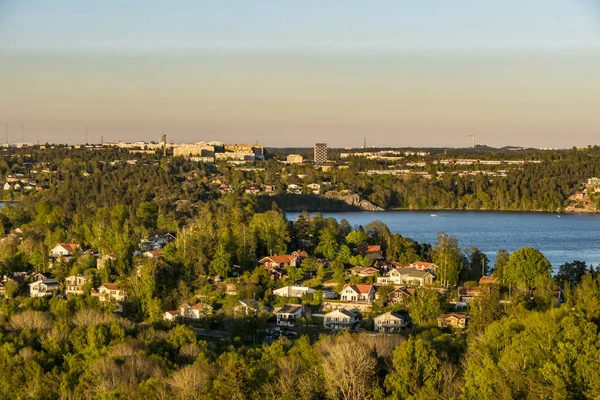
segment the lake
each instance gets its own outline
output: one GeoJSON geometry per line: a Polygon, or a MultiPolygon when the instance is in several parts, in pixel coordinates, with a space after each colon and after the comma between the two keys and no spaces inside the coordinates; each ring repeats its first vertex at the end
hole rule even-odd
{"type": "MultiPolygon", "coordinates": [[[[353,226],[364,225],[375,220],[379,220],[387,224],[392,233],[397,233],[420,242],[435,244],[437,234],[442,231],[458,237],[460,248],[475,246],[489,257],[493,266],[496,253],[500,248],[511,252],[523,247],[531,247],[539,249],[548,259],[556,270],[563,263],[575,260],[585,261],[589,265],[600,265],[600,214],[562,214],[515,212],[457,211],[400,211],[362,212],[342,212],[322,213],[326,217],[332,217],[339,221],[344,218],[353,226]]],[[[287,212],[288,219],[293,220],[301,213],[287,212]]]]}

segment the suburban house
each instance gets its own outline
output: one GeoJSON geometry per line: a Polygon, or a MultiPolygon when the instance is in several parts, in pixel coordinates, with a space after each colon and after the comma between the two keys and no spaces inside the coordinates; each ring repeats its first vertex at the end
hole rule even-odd
{"type": "Polygon", "coordinates": [[[372,267],[368,267],[360,270],[357,275],[360,277],[366,277],[373,276],[379,274],[380,271],[377,269],[372,267]]]}
{"type": "Polygon", "coordinates": [[[75,276],[70,276],[65,279],[65,295],[80,295],[84,293],[83,289],[84,285],[88,282],[88,278],[83,275],[73,275],[75,276]]]}
{"type": "Polygon", "coordinates": [[[312,183],[307,185],[307,187],[311,190],[313,194],[320,194],[321,186],[320,184],[315,183],[312,183]]]}
{"type": "Polygon", "coordinates": [[[449,314],[441,314],[438,318],[438,327],[446,327],[461,328],[465,328],[467,324],[467,316],[464,314],[454,313],[449,314]]]}
{"type": "Polygon", "coordinates": [[[398,313],[394,311],[390,311],[374,318],[374,325],[375,331],[387,333],[391,333],[398,332],[403,328],[405,328],[408,324],[408,319],[406,315],[398,313]]]}
{"type": "Polygon", "coordinates": [[[188,303],[183,303],[179,308],[179,315],[184,318],[197,319],[209,317],[213,313],[213,308],[211,305],[204,303],[197,303],[192,305],[188,303]]]}
{"type": "Polygon", "coordinates": [[[247,299],[245,300],[241,300],[239,301],[239,305],[234,308],[234,313],[238,314],[249,315],[255,314],[258,313],[258,302],[255,300],[251,299],[247,299]]]}
{"type": "Polygon", "coordinates": [[[402,287],[398,287],[388,294],[388,298],[387,301],[394,304],[403,304],[407,298],[415,294],[415,289],[413,288],[402,287]]]}
{"type": "Polygon", "coordinates": [[[496,278],[495,278],[492,276],[482,276],[479,281],[479,284],[482,285],[491,285],[496,283],[496,278]]]}
{"type": "Polygon", "coordinates": [[[328,329],[337,330],[342,330],[344,329],[353,330],[358,323],[357,315],[351,311],[343,309],[339,309],[328,313],[324,315],[324,327],[328,329]]]}
{"type": "Polygon", "coordinates": [[[342,301],[353,302],[361,302],[372,303],[375,298],[375,290],[373,285],[363,284],[357,284],[353,285],[349,284],[345,284],[343,289],[340,293],[340,297],[342,301]]]}
{"type": "Polygon", "coordinates": [[[273,295],[281,297],[294,297],[301,298],[306,295],[314,293],[317,290],[303,286],[286,286],[279,289],[273,290],[273,295]]]}
{"type": "Polygon", "coordinates": [[[60,286],[59,282],[55,279],[49,279],[45,280],[38,280],[30,284],[30,297],[40,297],[51,296],[53,292],[57,291],[60,286]]]}
{"type": "Polygon", "coordinates": [[[97,268],[99,269],[103,269],[115,262],[117,259],[115,255],[113,254],[107,254],[99,257],[97,261],[97,268]]]}
{"type": "Polygon", "coordinates": [[[62,257],[67,258],[73,256],[76,252],[81,251],[81,247],[79,244],[71,243],[58,243],[50,252],[50,257],[54,258],[58,258],[62,257]]]}
{"type": "Polygon", "coordinates": [[[294,327],[298,319],[302,318],[304,314],[304,310],[302,305],[286,305],[276,311],[277,325],[279,326],[294,327]]]}
{"type": "Polygon", "coordinates": [[[358,245],[356,249],[356,253],[360,254],[367,258],[371,260],[378,260],[383,259],[383,253],[380,245],[370,245],[364,242],[358,245]]]}
{"type": "Polygon", "coordinates": [[[122,286],[118,284],[112,283],[103,283],[98,289],[98,293],[93,293],[92,296],[98,297],[101,302],[112,300],[117,302],[121,302],[126,301],[127,297],[127,290],[122,286]]]}
{"type": "Polygon", "coordinates": [[[143,256],[150,259],[160,259],[163,255],[163,250],[157,249],[153,249],[155,250],[150,250],[143,253],[143,256]]]}
{"type": "Polygon", "coordinates": [[[469,304],[474,298],[480,296],[482,292],[480,287],[478,286],[474,286],[476,287],[459,287],[458,290],[458,301],[461,302],[469,304]]]}
{"type": "Polygon", "coordinates": [[[163,315],[163,319],[169,321],[173,321],[177,319],[180,315],[180,311],[178,310],[175,310],[171,311],[166,311],[163,315]]]}
{"type": "Polygon", "coordinates": [[[377,277],[377,283],[385,285],[388,284],[400,285],[421,286],[431,285],[435,277],[429,272],[411,268],[394,268],[387,273],[384,277],[377,277]]]}
{"type": "Polygon", "coordinates": [[[284,268],[290,266],[295,266],[293,267],[299,266],[299,257],[292,255],[272,255],[274,256],[269,256],[262,258],[259,262],[260,264],[269,269],[274,268],[284,268]]]}
{"type": "Polygon", "coordinates": [[[245,193],[250,194],[259,194],[261,190],[259,185],[250,185],[245,189],[245,193]]]}
{"type": "Polygon", "coordinates": [[[419,261],[417,261],[407,266],[407,268],[413,268],[422,271],[427,271],[434,275],[435,276],[437,272],[438,267],[436,264],[427,262],[419,261]]]}
{"type": "Polygon", "coordinates": [[[235,295],[237,294],[236,285],[232,283],[230,283],[226,285],[226,295],[235,295]]]}
{"type": "Polygon", "coordinates": [[[274,281],[283,279],[287,278],[287,275],[285,270],[281,268],[271,268],[270,270],[269,268],[270,276],[270,280],[274,281]]]}
{"type": "Polygon", "coordinates": [[[301,261],[309,257],[308,253],[306,251],[302,250],[297,250],[293,252],[292,251],[291,255],[296,257],[301,261]]]}

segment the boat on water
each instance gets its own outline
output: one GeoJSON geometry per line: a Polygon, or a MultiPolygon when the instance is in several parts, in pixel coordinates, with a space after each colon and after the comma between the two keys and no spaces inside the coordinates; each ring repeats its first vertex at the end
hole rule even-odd
{"type": "Polygon", "coordinates": [[[429,216],[434,217],[438,217],[438,215],[436,214],[432,214],[429,216]]]}

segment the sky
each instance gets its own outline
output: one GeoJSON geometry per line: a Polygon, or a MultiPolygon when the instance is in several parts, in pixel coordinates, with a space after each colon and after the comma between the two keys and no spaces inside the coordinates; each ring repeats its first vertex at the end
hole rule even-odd
{"type": "Polygon", "coordinates": [[[549,148],[600,145],[600,0],[585,0],[419,1],[311,0],[211,0],[180,1],[134,0],[40,0],[32,1],[0,0],[0,124],[8,127],[9,141],[77,143],[88,142],[158,140],[164,131],[169,141],[188,142],[215,140],[271,146],[311,146],[316,142],[327,142],[330,147],[359,147],[365,138],[369,146],[416,147],[467,147],[473,134],[477,143],[493,146],[513,145],[549,148]]]}

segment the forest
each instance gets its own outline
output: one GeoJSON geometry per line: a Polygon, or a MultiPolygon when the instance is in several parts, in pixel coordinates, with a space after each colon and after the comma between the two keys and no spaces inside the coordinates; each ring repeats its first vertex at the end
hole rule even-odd
{"type": "MultiPolygon", "coordinates": [[[[3,237],[0,243],[0,276],[18,273],[50,272],[61,282],[69,275],[85,275],[90,281],[80,296],[27,297],[27,287],[7,281],[0,304],[0,399],[434,399],[583,399],[600,397],[600,278],[596,270],[577,260],[559,267],[555,276],[547,259],[538,250],[525,247],[512,253],[499,249],[496,264],[491,266],[483,253],[441,232],[435,244],[418,243],[391,231],[379,220],[361,227],[306,212],[290,222],[276,202],[267,207],[242,189],[250,183],[271,183],[281,186],[300,178],[282,176],[275,160],[266,161],[262,172],[247,172],[225,165],[203,165],[177,158],[130,154],[120,149],[101,150],[56,148],[45,150],[10,150],[0,161],[1,176],[20,174],[36,181],[41,188],[28,193],[5,192],[4,199],[13,201],[0,210],[3,237]],[[262,341],[273,315],[268,310],[282,302],[272,294],[279,287],[301,283],[322,290],[326,283],[338,292],[346,284],[372,284],[375,278],[350,275],[351,268],[372,266],[372,261],[353,250],[363,242],[380,247],[387,261],[403,265],[419,261],[438,264],[438,278],[431,288],[418,288],[406,303],[394,306],[377,299],[371,312],[362,312],[359,332],[328,333],[316,328],[316,317],[303,319],[295,336],[262,341]],[[476,286],[485,273],[495,278],[469,305],[466,330],[438,326],[438,314],[454,311],[457,288],[476,286]],[[164,322],[162,314],[193,298],[212,304],[216,314],[197,324],[164,322]],[[310,255],[299,267],[289,266],[284,279],[274,281],[257,261],[265,255],[285,254],[302,249],[310,255]],[[373,316],[390,309],[410,315],[411,327],[395,335],[372,333],[373,316]],[[129,288],[129,298],[122,313],[99,303],[92,293],[103,282],[115,282],[129,288]],[[170,232],[174,237],[157,260],[141,257],[138,250],[141,240],[170,232]],[[96,253],[82,253],[65,262],[51,264],[49,252],[58,243],[76,243],[96,253]],[[259,305],[257,314],[237,316],[234,308],[243,299],[255,299],[259,305]],[[220,194],[216,180],[229,182],[234,192],[220,194]],[[236,283],[237,295],[226,295],[222,284],[236,283]],[[111,255],[111,262],[99,269],[98,256],[111,255]],[[227,333],[216,338],[211,332],[227,333]]],[[[307,181],[330,180],[387,207],[409,207],[413,198],[418,204],[452,208],[467,207],[477,199],[479,208],[560,209],[571,192],[589,177],[600,175],[599,150],[593,149],[558,151],[541,164],[531,164],[505,179],[474,178],[448,181],[407,180],[357,175],[359,165],[326,173],[303,166],[307,181]]],[[[319,307],[320,297],[300,299],[309,307],[319,307]]],[[[379,299],[385,299],[392,287],[378,287],[379,299]]]]}

